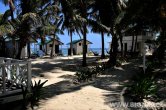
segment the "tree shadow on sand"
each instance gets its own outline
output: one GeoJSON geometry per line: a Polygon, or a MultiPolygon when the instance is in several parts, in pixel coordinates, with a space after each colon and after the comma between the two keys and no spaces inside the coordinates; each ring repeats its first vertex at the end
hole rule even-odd
{"type": "MultiPolygon", "coordinates": [[[[52,73],[60,73],[59,72],[59,71],[57,72],[57,70],[69,71],[72,72],[76,72],[79,68],[80,67],[82,66],[82,58],[75,58],[73,59],[55,59],[44,62],[39,63],[35,64],[32,64],[32,71],[33,75],[37,77],[38,76],[44,76],[42,75],[48,72],[48,71],[52,73]]],[[[95,62],[98,58],[99,57],[94,57],[92,58],[87,58],[87,61],[90,66],[91,65],[96,64],[95,62]],[[93,64],[91,63],[88,62],[90,62],[93,61],[93,64]]]]}
{"type": "Polygon", "coordinates": [[[74,92],[80,90],[84,87],[92,84],[94,82],[88,83],[86,83],[78,85],[73,84],[72,82],[68,80],[63,80],[65,81],[61,81],[50,85],[46,86],[43,88],[44,94],[42,95],[42,99],[48,100],[47,99],[49,100],[49,98],[59,95],[61,95],[65,93],[69,93],[74,92]]]}
{"type": "Polygon", "coordinates": [[[129,80],[134,74],[135,76],[135,72],[137,65],[135,65],[131,63],[125,65],[120,68],[114,68],[106,70],[103,74],[99,76],[93,81],[75,85],[71,80],[72,80],[74,76],[70,75],[64,75],[60,76],[60,78],[64,78],[65,80],[49,85],[44,87],[45,94],[41,97],[43,98],[41,99],[48,100],[52,97],[66,93],[69,93],[77,91],[81,89],[86,86],[91,86],[102,89],[107,90],[107,91],[104,95],[105,104],[109,105],[114,102],[119,102],[122,100],[122,96],[121,93],[123,90],[125,85],[129,83],[130,83],[129,80]]]}
{"type": "Polygon", "coordinates": [[[108,91],[104,94],[105,105],[106,104],[111,107],[109,108],[120,109],[125,109],[124,107],[120,107],[116,108],[116,106],[113,107],[112,103],[124,103],[126,102],[126,98],[123,95],[125,89],[127,85],[131,83],[131,79],[132,79],[135,74],[136,76],[138,69],[139,71],[138,64],[139,63],[134,63],[129,62],[131,63],[126,64],[121,67],[113,68],[106,70],[103,74],[98,77],[93,85],[94,87],[106,90],[108,91]]]}
{"type": "MultiPolygon", "coordinates": [[[[118,102],[122,102],[120,101],[124,98],[123,97],[121,94],[124,88],[124,84],[125,85],[131,82],[128,80],[132,78],[131,77],[137,72],[135,72],[138,66],[133,63],[129,63],[125,65],[124,65],[120,68],[110,68],[106,70],[103,74],[97,77],[94,81],[82,83],[83,84],[73,84],[72,80],[74,76],[66,74],[66,75],[63,74],[58,77],[59,78],[63,78],[64,80],[58,82],[44,87],[43,90],[42,100],[48,100],[59,95],[66,94],[64,93],[69,93],[78,91],[87,86],[93,86],[93,87],[101,89],[106,90],[105,93],[103,93],[105,104],[111,107],[112,109],[111,103],[118,102]]],[[[52,62],[45,62],[45,66],[48,63],[53,66],[49,67],[45,67],[44,64],[41,64],[33,65],[33,69],[35,67],[41,68],[40,72],[41,71],[47,72],[48,68],[49,69],[55,70],[60,68],[70,70],[69,68],[64,68],[58,64],[52,64],[52,62]],[[40,66],[43,65],[43,67],[40,66]]],[[[52,71],[56,73],[58,72],[52,71]]],[[[77,70],[72,70],[75,71],[77,70]]],[[[118,107],[117,109],[119,109],[118,107]]],[[[42,102],[41,103],[42,105],[42,102]]]]}

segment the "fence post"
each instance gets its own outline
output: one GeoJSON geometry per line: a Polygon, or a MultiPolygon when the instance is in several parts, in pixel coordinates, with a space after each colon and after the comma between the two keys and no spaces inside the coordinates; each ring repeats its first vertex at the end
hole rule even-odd
{"type": "Polygon", "coordinates": [[[11,80],[11,59],[8,59],[6,63],[7,65],[6,71],[7,73],[7,79],[11,80]]]}
{"type": "MultiPolygon", "coordinates": [[[[0,58],[0,64],[3,64],[4,62],[4,60],[1,56],[0,58]]],[[[0,69],[0,76],[2,76],[2,66],[0,69]]]]}
{"type": "Polygon", "coordinates": [[[27,77],[27,83],[28,91],[31,91],[31,61],[28,61],[27,68],[27,74],[28,72],[27,77]]]}
{"type": "MultiPolygon", "coordinates": [[[[19,70],[19,64],[20,63],[16,64],[16,79],[18,77],[20,73],[19,70]]],[[[18,84],[19,80],[19,79],[17,79],[16,81],[18,84]]]]}

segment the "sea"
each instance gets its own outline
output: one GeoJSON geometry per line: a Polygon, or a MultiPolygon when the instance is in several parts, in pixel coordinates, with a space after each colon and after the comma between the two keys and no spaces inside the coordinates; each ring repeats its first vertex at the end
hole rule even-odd
{"type": "MultiPolygon", "coordinates": [[[[100,48],[89,48],[89,51],[92,51],[98,53],[100,56],[101,54],[102,49],[100,48]]],[[[62,48],[62,52],[63,56],[67,56],[68,54],[68,48],[62,48]]],[[[107,54],[108,54],[109,49],[107,48],[104,49],[106,55],[107,54]]]]}
{"type": "MultiPolygon", "coordinates": [[[[100,56],[101,54],[101,50],[103,49],[99,48],[88,48],[89,51],[92,51],[99,54],[100,56]]],[[[68,56],[68,48],[60,48],[60,52],[62,50],[63,57],[64,56],[68,56]]],[[[110,49],[106,48],[103,50],[105,51],[105,55],[107,55],[109,50],[110,49]]],[[[32,53],[36,53],[38,50],[39,49],[35,50],[34,48],[31,48],[32,53]]]]}

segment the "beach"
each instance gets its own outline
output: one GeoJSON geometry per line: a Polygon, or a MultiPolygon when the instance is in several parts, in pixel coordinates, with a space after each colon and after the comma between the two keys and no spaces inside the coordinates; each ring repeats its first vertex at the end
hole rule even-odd
{"type": "MultiPolygon", "coordinates": [[[[48,80],[48,82],[44,85],[44,89],[45,93],[42,97],[43,97],[40,101],[39,107],[37,107],[37,110],[111,110],[115,109],[110,106],[111,102],[121,102],[122,98],[121,93],[123,90],[122,84],[126,82],[127,84],[128,80],[128,74],[132,74],[132,70],[127,71],[123,71],[122,67],[117,69],[111,72],[111,74],[109,70],[105,72],[106,73],[100,76],[94,81],[88,82],[81,84],[73,84],[73,78],[77,68],[80,63],[82,57],[80,56],[75,56],[73,57],[60,57],[52,59],[47,58],[34,60],[32,62],[32,67],[33,79],[31,80],[39,80],[39,79],[43,81],[48,80]],[[75,68],[70,68],[74,66],[75,64],[75,68]]],[[[99,59],[95,57],[90,55],[89,60],[95,59],[93,60],[99,59]]]]}
{"type": "MultiPolygon", "coordinates": [[[[74,82],[76,78],[75,73],[81,68],[82,60],[82,55],[77,55],[75,56],[63,57],[58,56],[58,57],[51,58],[47,56],[41,58],[31,59],[32,67],[32,82],[41,80],[41,82],[48,80],[44,85],[42,94],[39,101],[38,106],[34,106],[34,110],[121,110],[136,109],[136,108],[140,109],[142,107],[146,107],[146,109],[152,109],[156,110],[156,107],[161,106],[166,107],[165,98],[156,103],[145,99],[143,102],[133,102],[131,98],[124,96],[126,89],[126,85],[132,84],[132,79],[139,71],[139,66],[143,63],[139,60],[134,59],[128,62],[124,62],[120,67],[114,67],[108,68],[101,74],[94,79],[79,83],[74,82]]],[[[107,59],[99,60],[99,56],[87,56],[87,61],[88,67],[92,65],[98,64],[98,62],[105,62],[109,60],[107,59]]],[[[15,102],[17,103],[13,103],[12,107],[4,105],[4,110],[22,110],[20,102],[15,102]]],[[[164,86],[159,89],[160,93],[164,98],[165,90],[166,90],[164,86]]],[[[161,82],[158,84],[162,85],[166,83],[165,80],[158,80],[161,82]]],[[[32,110],[29,104],[26,110],[32,110]]]]}

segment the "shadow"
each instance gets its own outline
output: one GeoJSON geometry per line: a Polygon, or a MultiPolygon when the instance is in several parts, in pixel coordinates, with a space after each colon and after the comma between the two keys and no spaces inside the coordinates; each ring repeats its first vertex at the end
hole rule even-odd
{"type": "MultiPolygon", "coordinates": [[[[69,59],[47,59],[45,62],[44,60],[41,62],[32,64],[32,74],[37,77],[37,76],[41,77],[39,76],[44,76],[43,74],[47,73],[49,69],[49,72],[54,73],[60,73],[60,72],[56,70],[61,70],[65,71],[76,72],[81,66],[82,68],[82,58],[78,57],[79,58],[69,59]]],[[[98,64],[96,62],[98,58],[99,57],[87,57],[87,64],[90,65],[94,65],[98,64]]]]}
{"type": "MultiPolygon", "coordinates": [[[[47,86],[43,87],[43,94],[41,98],[44,100],[48,100],[51,98],[67,93],[75,92],[78,91],[87,86],[91,86],[104,90],[103,95],[104,100],[104,104],[108,105],[111,108],[121,110],[126,109],[126,108],[122,106],[117,108],[117,106],[113,107],[111,103],[127,103],[131,102],[131,99],[123,96],[123,95],[126,85],[132,83],[133,76],[134,76],[139,73],[140,68],[139,67],[141,63],[142,65],[142,60],[138,59],[132,59],[127,63],[123,65],[120,67],[108,68],[104,73],[97,77],[94,81],[79,84],[75,84],[71,81],[74,79],[74,76],[69,74],[63,74],[59,76],[58,77],[58,78],[62,78],[63,80],[56,83],[51,84],[47,86]]],[[[53,74],[62,74],[60,73],[62,72],[57,70],[62,69],[63,71],[67,71],[74,72],[78,70],[81,65],[81,59],[83,58],[76,58],[72,59],[55,59],[45,62],[34,64],[32,64],[32,73],[36,75],[37,76],[39,76],[43,74],[47,74],[48,70],[53,74]]],[[[89,65],[93,63],[95,66],[97,57],[94,58],[88,58],[89,62],[89,65]]],[[[165,90],[160,91],[165,93],[165,90]]],[[[136,108],[130,108],[134,110],[136,108]]]]}
{"type": "Polygon", "coordinates": [[[133,61],[121,66],[122,67],[116,67],[107,69],[102,75],[98,76],[96,80],[92,85],[97,88],[103,89],[107,91],[104,95],[105,104],[107,104],[110,108],[119,109],[117,110],[124,109],[126,108],[122,106],[123,107],[112,106],[113,103],[124,103],[129,101],[131,100],[126,100],[126,99],[123,95],[125,89],[128,84],[132,83],[132,79],[137,73],[138,69],[139,70],[138,66],[139,64],[136,59],[133,63],[133,61]]]}
{"type": "Polygon", "coordinates": [[[67,74],[65,75],[63,75],[57,78],[63,78],[67,80],[74,80],[75,78],[75,76],[67,74]]]}
{"type": "MultiPolygon", "coordinates": [[[[121,102],[122,97],[121,93],[126,85],[132,81],[128,79],[130,79],[135,75],[137,70],[138,70],[138,60],[132,60],[132,61],[120,67],[111,68],[107,69],[104,73],[96,78],[95,81],[94,81],[90,83],[86,83],[79,85],[75,85],[71,80],[75,79],[73,75],[62,75],[57,78],[63,78],[64,80],[44,87],[45,94],[41,97],[46,100],[52,97],[66,93],[74,92],[79,90],[83,87],[87,86],[88,85],[105,90],[107,91],[106,95],[104,95],[105,104],[110,105],[110,103],[115,102],[121,102]]],[[[81,63],[80,58],[75,58],[74,60],[72,59],[56,59],[56,62],[53,60],[49,62],[45,62],[41,64],[33,64],[33,68],[41,68],[39,69],[34,69],[31,71],[36,72],[40,73],[37,75],[47,72],[48,70],[52,73],[59,73],[55,70],[60,69],[61,69],[64,71],[70,71],[74,72],[77,71],[78,68],[81,63]],[[48,67],[45,66],[48,65],[48,67]]],[[[95,63],[94,64],[94,65],[98,63],[96,63],[96,58],[90,58],[88,59],[94,61],[89,64],[95,63]]]]}
{"type": "Polygon", "coordinates": [[[61,94],[73,92],[80,90],[84,87],[92,84],[94,82],[89,83],[85,83],[78,85],[73,84],[71,81],[66,80],[62,81],[49,85],[44,87],[43,90],[43,94],[41,98],[45,100],[50,100],[48,99],[58,95],[63,95],[61,94]]]}

